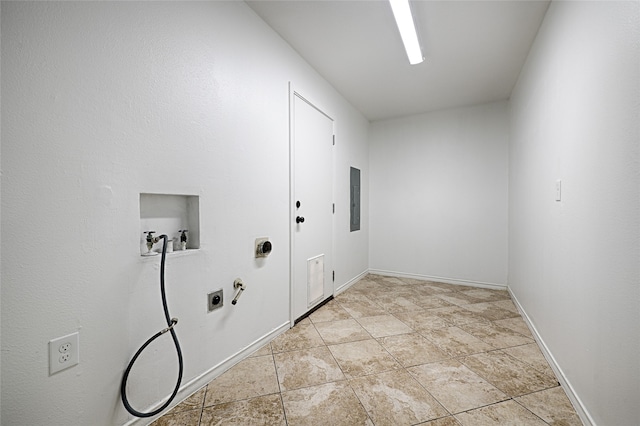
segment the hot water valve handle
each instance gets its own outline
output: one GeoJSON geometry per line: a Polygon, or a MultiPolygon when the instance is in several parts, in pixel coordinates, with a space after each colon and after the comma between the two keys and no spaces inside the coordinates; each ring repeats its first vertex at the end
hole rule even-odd
{"type": "Polygon", "coordinates": [[[240,296],[245,289],[246,287],[245,285],[240,278],[237,278],[234,282],[234,288],[238,289],[237,293],[232,301],[232,305],[238,304],[237,303],[237,302],[240,296]]]}

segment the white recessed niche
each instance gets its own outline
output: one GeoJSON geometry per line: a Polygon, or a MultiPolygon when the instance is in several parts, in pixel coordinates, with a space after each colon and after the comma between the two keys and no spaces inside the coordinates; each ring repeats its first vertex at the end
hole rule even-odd
{"type": "MultiPolygon", "coordinates": [[[[200,249],[199,196],[189,195],[140,193],[140,254],[145,255],[149,252],[145,232],[154,231],[155,238],[165,233],[170,241],[166,252],[182,252],[200,249]],[[187,240],[186,247],[184,251],[180,240],[181,231],[186,229],[187,240]]],[[[152,252],[161,252],[163,242],[161,240],[152,247],[152,252]]]]}

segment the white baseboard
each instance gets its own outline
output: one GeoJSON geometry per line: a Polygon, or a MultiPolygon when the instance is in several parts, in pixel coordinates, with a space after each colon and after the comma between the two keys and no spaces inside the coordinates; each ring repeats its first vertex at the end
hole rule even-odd
{"type": "Polygon", "coordinates": [[[458,285],[463,285],[483,288],[503,290],[507,290],[507,285],[505,284],[492,283],[486,282],[452,278],[435,276],[424,275],[382,270],[370,269],[368,273],[403,278],[410,278],[419,280],[432,281],[458,285]]]}
{"type": "Polygon", "coordinates": [[[353,278],[346,283],[335,289],[334,296],[336,296],[345,291],[349,288],[354,284],[359,281],[367,275],[370,272],[366,270],[353,278]]]}
{"type": "Polygon", "coordinates": [[[556,376],[566,394],[581,420],[585,426],[595,426],[596,424],[569,381],[544,341],[538,332],[536,328],[510,288],[508,288],[509,293],[514,303],[531,332],[543,354],[556,376]]]}
{"type": "MultiPolygon", "coordinates": [[[[224,360],[203,373],[187,382],[182,384],[172,404],[162,413],[154,417],[144,418],[135,418],[124,424],[124,426],[143,425],[149,424],[164,414],[197,391],[235,365],[290,328],[290,322],[288,321],[255,341],[240,351],[224,360]]],[[[163,399],[144,411],[149,412],[160,406],[167,399],[163,399]]]]}

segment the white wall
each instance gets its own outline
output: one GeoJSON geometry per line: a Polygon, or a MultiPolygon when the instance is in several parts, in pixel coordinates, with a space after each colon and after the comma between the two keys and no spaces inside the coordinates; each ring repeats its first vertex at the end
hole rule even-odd
{"type": "Polygon", "coordinates": [[[372,123],[370,141],[370,268],[374,270],[461,283],[472,283],[495,286],[506,286],[507,272],[507,204],[508,152],[508,117],[506,101],[490,104],[443,111],[372,123]]]}
{"type": "Polygon", "coordinates": [[[336,122],[336,188],[335,192],[336,200],[336,219],[334,224],[337,237],[334,246],[335,250],[334,257],[336,274],[335,289],[345,288],[350,285],[369,269],[369,181],[369,122],[363,123],[360,115],[355,111],[351,112],[346,111],[342,114],[346,123],[353,122],[361,124],[357,126],[353,125],[346,127],[340,122],[336,122]],[[361,169],[361,227],[359,231],[350,232],[350,167],[361,169]]]}
{"type": "MultiPolygon", "coordinates": [[[[123,424],[129,420],[118,395],[121,375],[133,353],[145,339],[163,327],[158,280],[158,259],[142,259],[139,254],[139,193],[191,194],[200,196],[201,250],[168,258],[167,287],[170,313],[180,319],[177,329],[185,357],[184,396],[212,374],[218,364],[286,325],[289,317],[289,236],[288,81],[293,81],[302,93],[337,120],[337,182],[336,287],[344,284],[368,269],[368,232],[348,233],[348,166],[359,166],[368,174],[367,121],[348,104],[242,2],[114,2],[2,2],[2,423],[7,424],[49,424],[106,425],[123,424]],[[80,332],[80,365],[49,377],[47,341],[74,331],[80,332]],[[256,262],[252,255],[254,238],[270,235],[275,249],[266,262],[256,262]],[[220,311],[206,314],[206,292],[224,287],[227,305],[220,311]],[[249,287],[234,308],[229,302],[235,277],[241,277],[249,287]]],[[[144,409],[170,393],[175,379],[175,354],[167,341],[143,354],[130,381],[130,396],[137,409],[144,409]]]]}
{"type": "Polygon", "coordinates": [[[640,423],[640,193],[639,147],[640,143],[640,3],[636,2],[552,2],[511,99],[509,266],[509,286],[580,401],[586,409],[588,420],[601,425],[628,425],[640,423]],[[562,202],[555,202],[555,182],[562,179],[562,202]]]}

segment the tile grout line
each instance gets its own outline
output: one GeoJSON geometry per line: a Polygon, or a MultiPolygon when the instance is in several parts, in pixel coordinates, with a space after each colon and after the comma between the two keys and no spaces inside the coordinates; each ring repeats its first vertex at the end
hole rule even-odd
{"type": "Polygon", "coordinates": [[[206,396],[209,390],[208,387],[209,387],[209,383],[208,382],[205,386],[206,389],[205,390],[202,400],[202,402],[200,410],[200,415],[198,419],[197,425],[200,426],[202,422],[202,418],[204,413],[204,407],[206,399],[206,396]]]}
{"type": "Polygon", "coordinates": [[[284,404],[283,393],[282,387],[280,383],[280,377],[278,373],[278,370],[277,365],[275,359],[275,355],[272,349],[271,344],[269,341],[269,346],[273,365],[276,376],[276,380],[278,385],[278,390],[279,390],[278,394],[282,408],[283,418],[286,426],[290,423],[288,421],[284,404]]]}
{"type": "Polygon", "coordinates": [[[512,398],[513,401],[524,409],[526,410],[533,415],[538,418],[542,421],[548,425],[551,424],[545,420],[541,417],[529,409],[514,398],[512,398]]]}

